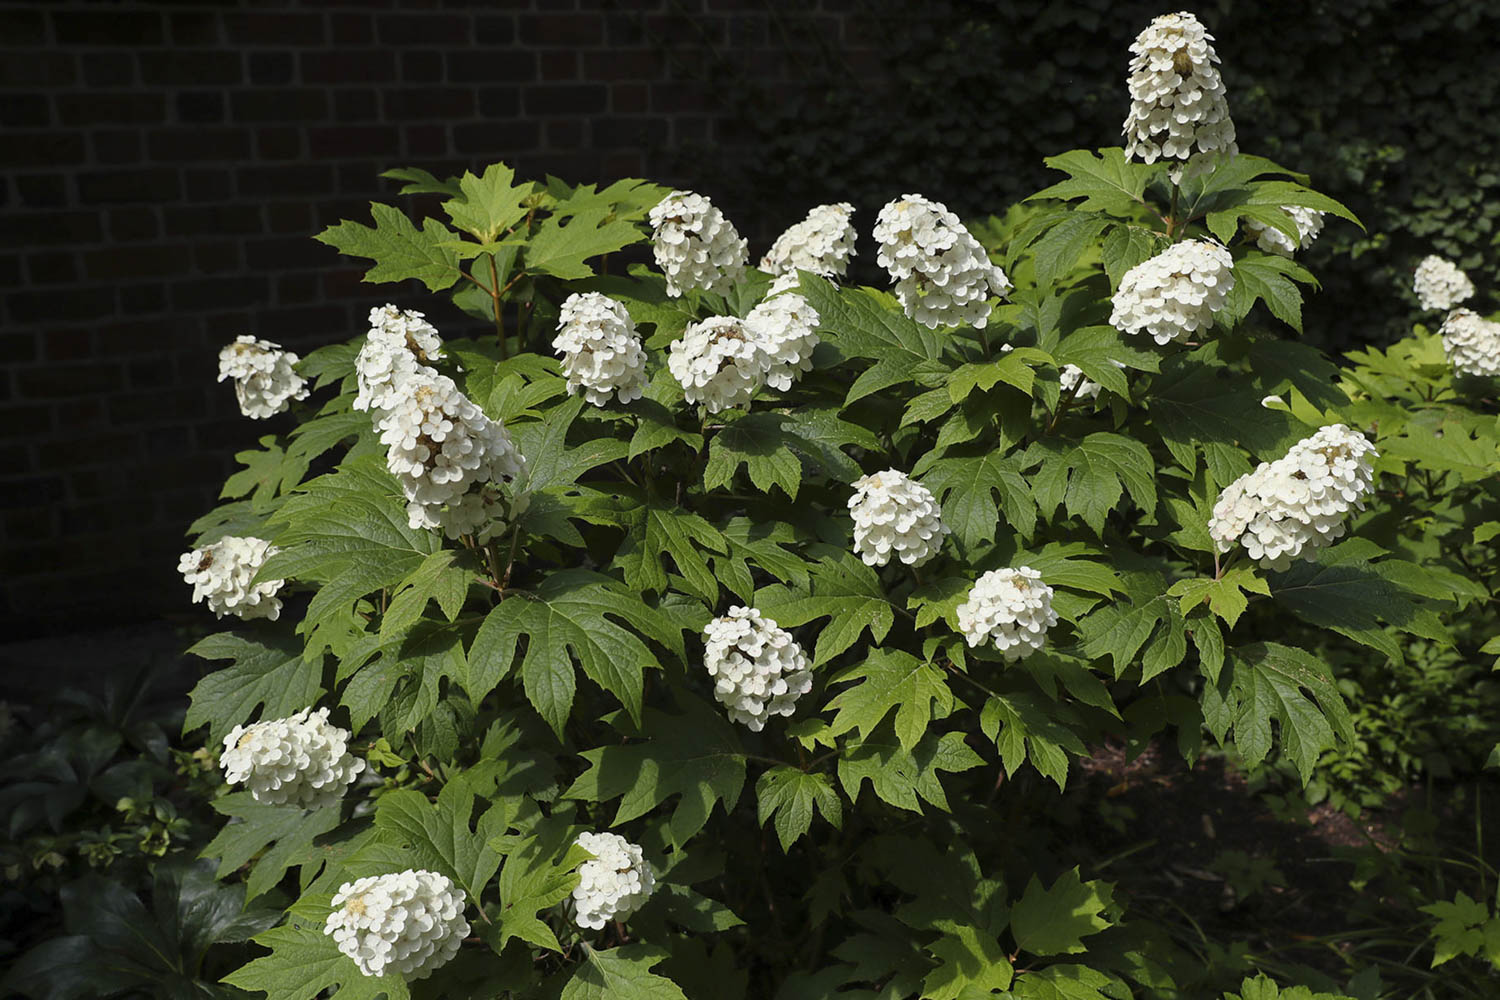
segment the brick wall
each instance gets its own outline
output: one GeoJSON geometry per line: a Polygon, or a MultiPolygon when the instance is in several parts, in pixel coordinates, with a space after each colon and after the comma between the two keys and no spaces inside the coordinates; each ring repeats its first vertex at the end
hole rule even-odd
{"type": "Polygon", "coordinates": [[[419,165],[444,175],[504,158],[526,177],[551,172],[573,182],[644,176],[709,192],[752,235],[773,234],[805,210],[757,192],[716,190],[714,165],[731,162],[747,129],[725,100],[728,75],[758,80],[770,98],[798,85],[797,66],[814,45],[831,46],[874,74],[880,60],[858,41],[856,0],[408,0],[154,3],[14,0],[0,3],[0,571],[0,621],[10,636],[59,632],[186,610],[187,591],[174,571],[188,521],[210,508],[235,451],[288,424],[240,418],[229,388],[214,383],[218,348],[244,331],[302,350],[360,331],[369,306],[404,293],[359,284],[361,270],[308,237],[342,218],[367,219],[367,202],[395,192],[378,174],[394,166],[419,165]]]}

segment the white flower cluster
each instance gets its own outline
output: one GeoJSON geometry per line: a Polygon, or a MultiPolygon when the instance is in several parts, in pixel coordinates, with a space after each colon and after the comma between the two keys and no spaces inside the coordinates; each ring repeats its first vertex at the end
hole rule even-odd
{"type": "Polygon", "coordinates": [[[500,531],[506,511],[504,498],[494,484],[511,482],[524,471],[524,462],[501,421],[492,420],[467,398],[447,376],[419,371],[399,382],[377,422],[382,442],[388,447],[387,466],[401,484],[408,502],[408,520],[412,528],[442,528],[450,538],[473,533],[481,543],[500,531]]]}
{"type": "Polygon", "coordinates": [[[1220,61],[1211,44],[1212,38],[1193,14],[1185,11],[1156,17],[1131,45],[1128,84],[1132,104],[1122,128],[1126,138],[1126,156],[1152,163],[1159,158],[1186,160],[1196,152],[1237,152],[1235,129],[1228,110],[1223,82],[1215,64],[1220,61]]]}
{"type": "Polygon", "coordinates": [[[334,908],[325,925],[324,933],[333,937],[340,951],[354,961],[363,975],[375,977],[394,971],[409,981],[426,978],[456,955],[470,928],[463,914],[467,901],[466,893],[443,874],[425,870],[409,870],[398,873],[366,877],[341,885],[332,902],[334,908]]]}
{"type": "Polygon", "coordinates": [[[734,227],[707,198],[689,191],[674,191],[650,211],[649,218],[653,231],[655,261],[665,275],[668,295],[676,298],[692,288],[726,295],[742,277],[748,259],[747,244],[734,227]]]}
{"type": "Polygon", "coordinates": [[[644,904],[655,888],[655,877],[639,846],[630,843],[617,834],[583,832],[574,841],[595,857],[579,866],[580,883],[573,891],[571,900],[578,926],[595,930],[602,929],[609,920],[626,918],[644,904]]]}
{"type": "Polygon", "coordinates": [[[758,732],[771,715],[793,715],[796,700],[811,689],[812,681],[807,658],[792,636],[754,608],[735,606],[725,615],[714,619],[704,628],[706,670],[715,681],[715,698],[727,708],[730,719],[758,732]]]}
{"type": "Polygon", "coordinates": [[[856,491],[847,503],[854,521],[854,551],[869,566],[885,566],[893,553],[906,565],[920,566],[937,554],[950,528],[942,522],[940,506],[927,488],[898,470],[889,469],[860,478],[853,485],[856,491]]]}
{"type": "Polygon", "coordinates": [[[1004,297],[1013,287],[1002,269],[992,263],[981,245],[946,206],[917,194],[908,194],[883,206],[872,233],[880,245],[877,259],[895,282],[895,293],[909,317],[931,329],[966,324],[983,329],[991,312],[990,297],[1004,297]]]}
{"type": "Polygon", "coordinates": [[[242,334],[220,351],[218,382],[233,378],[236,395],[242,414],[253,419],[264,419],[287,409],[290,401],[304,399],[310,394],[305,381],[293,368],[300,358],[295,353],[282,350],[279,345],[242,334]]]}
{"type": "Polygon", "coordinates": [[[205,602],[218,618],[231,613],[243,619],[266,618],[275,621],[279,616],[283,603],[275,596],[284,584],[283,580],[265,581],[252,585],[251,581],[267,558],[278,551],[265,539],[225,535],[214,542],[185,553],[180,557],[178,569],[193,588],[192,603],[205,602]]]}
{"type": "Polygon", "coordinates": [[[1127,334],[1149,333],[1161,346],[1176,340],[1185,340],[1199,330],[1211,327],[1214,313],[1221,308],[1234,285],[1233,260],[1228,250],[1219,243],[1201,240],[1184,240],[1126,271],[1113,298],[1111,325],[1127,334]]]}
{"type": "Polygon", "coordinates": [[[734,407],[748,407],[755,392],[765,383],[785,391],[812,367],[811,353],[820,341],[815,331],[821,318],[802,295],[785,292],[764,300],[743,319],[730,316],[714,316],[688,326],[681,337],[669,346],[668,369],[682,387],[687,403],[703,403],[711,414],[734,407]]]}
{"type": "Polygon", "coordinates": [[[309,707],[287,718],[259,722],[248,726],[236,726],[225,738],[221,764],[229,784],[245,782],[255,801],[270,805],[291,805],[314,810],[337,803],[347,788],[363,770],[367,762],[348,753],[349,732],[328,722],[329,709],[325,707],[314,712],[309,707]]]}
{"type": "Polygon", "coordinates": [[[851,220],[854,209],[850,202],[818,205],[809,212],[805,219],[793,225],[780,235],[760,263],[760,268],[778,278],[790,278],[790,283],[784,287],[795,287],[798,270],[808,271],[829,279],[842,278],[846,273],[850,257],[856,254],[854,247],[857,235],[851,220]]]}
{"type": "Polygon", "coordinates": [[[668,369],[684,389],[685,398],[689,404],[703,403],[710,414],[736,407],[748,407],[752,396],[765,380],[766,369],[764,356],[746,322],[735,317],[716,316],[688,325],[682,337],[672,343],[669,348],[668,369]]]}
{"type": "Polygon", "coordinates": [[[1245,219],[1244,224],[1248,233],[1256,238],[1257,245],[1260,249],[1290,258],[1299,249],[1306,249],[1312,245],[1324,226],[1324,212],[1299,206],[1278,206],[1291,217],[1299,234],[1296,242],[1283,232],[1253,219],[1245,219]]]}
{"type": "Polygon", "coordinates": [[[766,382],[775,388],[785,391],[806,372],[812,369],[811,354],[820,341],[815,331],[820,321],[819,315],[801,294],[786,292],[767,299],[756,306],[744,320],[761,355],[766,382]]]}
{"type": "Polygon", "coordinates": [[[391,404],[401,384],[408,378],[419,373],[429,376],[437,374],[427,363],[443,357],[442,342],[437,330],[423,318],[424,313],[399,309],[393,303],[371,309],[368,319],[370,325],[366,341],[355,361],[358,392],[352,406],[359,411],[385,409],[391,404]]]}
{"type": "Polygon", "coordinates": [[[1065,364],[1061,370],[1059,379],[1061,389],[1065,394],[1071,392],[1075,401],[1098,397],[1101,388],[1099,384],[1087,378],[1078,366],[1071,364],[1065,364]]]}
{"type": "Polygon", "coordinates": [[[1439,331],[1445,352],[1452,367],[1460,373],[1484,377],[1500,376],[1500,323],[1487,320],[1468,309],[1456,309],[1449,313],[1439,331]]]}
{"type": "Polygon", "coordinates": [[[1452,262],[1435,255],[1429,255],[1420,262],[1414,272],[1413,288],[1423,309],[1434,310],[1449,310],[1471,297],[1475,293],[1475,288],[1468,276],[1452,262]]]}
{"type": "Polygon", "coordinates": [[[554,351],[563,355],[562,366],[567,379],[567,391],[571,396],[581,388],[589,402],[602,408],[614,394],[624,404],[641,397],[647,380],[645,368],[646,354],[632,320],[623,304],[598,292],[571,294],[560,307],[558,332],[552,343],[554,351]]]}
{"type": "Polygon", "coordinates": [[[965,602],[955,609],[959,624],[969,646],[976,647],[990,641],[1007,660],[1017,660],[1045,647],[1047,630],[1059,620],[1052,606],[1053,589],[1044,583],[1039,572],[1027,566],[987,571],[972,587],[965,602]]]}
{"type": "Polygon", "coordinates": [[[1312,560],[1320,549],[1343,535],[1345,515],[1352,509],[1363,509],[1363,498],[1373,490],[1375,449],[1363,435],[1340,424],[1327,426],[1293,446],[1283,458],[1263,463],[1222,490],[1207,526],[1219,552],[1227,552],[1238,542],[1264,567],[1283,571],[1297,558],[1312,560]]]}

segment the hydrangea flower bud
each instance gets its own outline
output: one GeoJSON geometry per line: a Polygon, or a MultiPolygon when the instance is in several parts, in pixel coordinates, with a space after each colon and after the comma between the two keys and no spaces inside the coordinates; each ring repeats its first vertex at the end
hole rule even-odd
{"type": "Polygon", "coordinates": [[[1187,339],[1198,331],[1212,327],[1214,313],[1221,308],[1234,285],[1233,260],[1228,250],[1218,243],[1200,240],[1181,241],[1127,271],[1113,297],[1113,309],[1110,322],[1116,329],[1129,334],[1149,333],[1160,345],[1187,339]]]}
{"type": "Polygon", "coordinates": [[[816,206],[805,218],[781,234],[760,262],[760,268],[776,277],[790,276],[795,287],[797,270],[807,271],[831,279],[842,278],[846,273],[850,258],[856,254],[854,246],[858,234],[850,221],[855,208],[846,202],[816,206]]]}
{"type": "Polygon", "coordinates": [[[955,609],[959,624],[968,645],[975,648],[989,641],[1009,661],[1017,660],[1045,647],[1047,630],[1058,622],[1058,617],[1052,606],[1053,589],[1044,583],[1039,572],[1028,566],[987,571],[971,588],[967,600],[955,609]]]}
{"type": "Polygon", "coordinates": [[[393,303],[371,309],[368,319],[370,326],[365,343],[355,361],[358,393],[352,405],[357,410],[381,410],[389,406],[402,383],[408,378],[419,373],[429,377],[438,374],[428,364],[443,357],[442,342],[437,330],[424,320],[424,313],[399,309],[393,303]]]}
{"type": "Polygon", "coordinates": [[[454,957],[471,929],[463,914],[468,898],[446,875],[425,870],[409,870],[399,873],[365,877],[341,885],[332,902],[334,908],[323,931],[334,939],[340,951],[354,961],[363,975],[375,977],[394,972],[408,981],[424,979],[454,957]]]}
{"type": "Polygon", "coordinates": [[[278,617],[283,603],[275,596],[284,584],[283,580],[265,581],[252,585],[251,581],[265,561],[278,550],[265,539],[225,535],[214,542],[185,553],[180,557],[178,569],[193,588],[193,604],[203,600],[219,619],[230,613],[244,619],[266,618],[275,621],[278,617]]]}
{"type": "MultiPolygon", "coordinates": [[[[513,482],[524,470],[524,463],[501,420],[491,420],[445,376],[418,372],[401,381],[376,425],[388,450],[387,466],[400,482],[408,502],[409,525],[414,528],[442,528],[450,539],[473,533],[481,543],[501,531],[506,511],[504,497],[496,484],[513,482]]],[[[509,514],[520,513],[520,499],[516,497],[509,514]]]]}
{"type": "Polygon", "coordinates": [[[1291,216],[1298,232],[1298,239],[1294,240],[1283,232],[1253,219],[1243,219],[1246,232],[1256,237],[1257,246],[1262,250],[1290,258],[1299,248],[1304,250],[1312,245],[1324,226],[1324,212],[1299,206],[1279,206],[1280,210],[1291,216]]]}
{"type": "Polygon", "coordinates": [[[920,566],[936,555],[950,530],[942,521],[940,506],[927,488],[894,468],[860,478],[854,484],[855,491],[848,504],[854,523],[854,551],[869,566],[885,566],[893,553],[906,565],[920,566]]]}
{"type": "Polygon", "coordinates": [[[655,877],[639,846],[630,843],[617,834],[584,832],[574,842],[595,856],[579,866],[580,883],[572,892],[571,903],[579,927],[597,930],[613,919],[624,919],[641,907],[655,888],[655,877]]]}
{"type": "Polygon", "coordinates": [[[622,404],[641,397],[647,381],[645,366],[646,356],[634,324],[623,304],[597,292],[571,294],[560,307],[558,333],[552,343],[554,351],[563,355],[562,366],[567,379],[567,391],[571,395],[582,389],[588,402],[603,407],[614,394],[622,404]]]}
{"type": "Polygon", "coordinates": [[[766,382],[776,389],[786,391],[806,372],[812,369],[812,354],[819,341],[816,331],[820,318],[816,310],[799,294],[788,292],[771,296],[755,307],[746,318],[744,322],[762,356],[766,382]]]}
{"type": "Polygon", "coordinates": [[[1268,569],[1285,570],[1298,558],[1312,561],[1320,550],[1344,534],[1344,519],[1351,509],[1363,509],[1363,499],[1374,490],[1373,460],[1378,453],[1363,435],[1339,423],[1325,427],[1292,447],[1287,454],[1272,462],[1264,462],[1226,487],[1216,502],[1207,528],[1219,552],[1227,552],[1237,543],[1243,544],[1251,557],[1268,569]]]}
{"type": "Polygon", "coordinates": [[[220,351],[218,381],[233,379],[237,399],[242,414],[253,419],[264,419],[288,409],[289,401],[305,399],[309,393],[306,382],[293,368],[300,358],[295,353],[283,350],[277,344],[242,334],[220,351]]]}
{"type": "Polygon", "coordinates": [[[1228,111],[1223,81],[1215,64],[1220,61],[1211,44],[1213,39],[1193,14],[1187,11],[1158,16],[1133,41],[1127,83],[1131,99],[1130,110],[1122,127],[1126,140],[1126,156],[1152,163],[1161,158],[1187,161],[1194,153],[1237,152],[1235,129],[1228,111]]]}
{"type": "Polygon", "coordinates": [[[696,288],[725,295],[742,279],[748,258],[747,241],[740,237],[736,229],[707,198],[689,191],[674,191],[650,211],[649,218],[653,231],[655,261],[665,276],[669,296],[677,297],[696,288]]]}
{"type": "Polygon", "coordinates": [[[1456,309],[1446,317],[1439,331],[1444,349],[1450,363],[1455,371],[1473,376],[1490,377],[1500,376],[1500,323],[1487,320],[1468,309],[1456,309]]]}
{"type": "Polygon", "coordinates": [[[329,709],[325,707],[314,712],[309,707],[287,718],[259,722],[248,726],[236,726],[225,738],[221,764],[229,784],[245,783],[255,800],[268,805],[290,805],[313,810],[338,803],[347,788],[365,768],[365,761],[348,753],[349,732],[328,723],[329,709]]]}
{"type": "Polygon", "coordinates": [[[683,389],[686,400],[692,404],[703,403],[711,414],[735,407],[748,407],[754,393],[766,380],[767,358],[758,345],[758,338],[746,321],[726,316],[716,316],[688,325],[682,337],[670,344],[668,367],[683,389]]]}
{"type": "Polygon", "coordinates": [[[1435,255],[1429,255],[1420,262],[1414,272],[1413,288],[1423,309],[1434,310],[1450,310],[1473,295],[1476,289],[1468,276],[1452,262],[1435,255]]]}
{"type": "Polygon", "coordinates": [[[944,205],[917,194],[908,194],[883,206],[872,233],[880,245],[877,258],[896,284],[895,293],[907,316],[931,329],[964,324],[983,329],[991,312],[991,297],[1004,297],[1013,287],[1002,269],[992,263],[982,246],[944,205]]]}
{"type": "Polygon", "coordinates": [[[715,682],[714,697],[727,708],[730,719],[758,732],[771,715],[789,716],[794,713],[796,700],[811,689],[812,679],[805,654],[789,633],[753,608],[734,606],[726,615],[713,619],[704,630],[705,651],[703,664],[715,682]]]}

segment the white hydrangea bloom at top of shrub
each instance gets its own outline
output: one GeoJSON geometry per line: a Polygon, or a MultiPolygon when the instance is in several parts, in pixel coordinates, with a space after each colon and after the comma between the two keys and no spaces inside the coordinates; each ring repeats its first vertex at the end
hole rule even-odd
{"type": "Polygon", "coordinates": [[[1456,309],[1449,313],[1439,331],[1446,355],[1453,368],[1460,373],[1484,377],[1500,376],[1500,324],[1483,318],[1469,309],[1456,309]]]}
{"type": "Polygon", "coordinates": [[[466,894],[445,875],[425,870],[409,870],[397,873],[366,877],[342,884],[332,901],[333,907],[323,931],[334,939],[340,951],[354,961],[363,975],[374,977],[394,972],[409,981],[424,979],[454,957],[471,928],[463,915],[467,902],[466,894]]]}
{"type": "Polygon", "coordinates": [[[758,732],[771,715],[793,715],[796,701],[811,689],[812,679],[805,653],[791,635],[753,608],[734,606],[728,613],[709,622],[703,633],[705,644],[704,665],[715,682],[714,697],[727,708],[730,719],[758,732]]]}
{"type": "Polygon", "coordinates": [[[1475,291],[1475,287],[1467,275],[1452,262],[1436,255],[1429,255],[1420,262],[1414,271],[1413,288],[1423,309],[1436,310],[1449,310],[1471,297],[1475,291]]]}
{"type": "Polygon", "coordinates": [[[856,231],[851,222],[854,209],[850,202],[818,205],[810,211],[805,219],[793,225],[781,234],[761,261],[760,268],[775,276],[791,276],[795,288],[797,270],[808,271],[829,279],[842,278],[846,273],[850,258],[855,255],[856,231]]]}
{"type": "Polygon", "coordinates": [[[1363,498],[1373,492],[1375,449],[1363,435],[1339,423],[1325,427],[1292,447],[1287,454],[1272,462],[1265,462],[1224,489],[1216,502],[1207,528],[1219,552],[1227,552],[1238,542],[1264,567],[1282,571],[1298,558],[1313,560],[1319,550],[1343,535],[1345,517],[1352,509],[1363,509],[1363,498]]]}
{"type": "Polygon", "coordinates": [[[787,292],[772,296],[756,306],[744,320],[756,346],[761,351],[766,381],[774,388],[785,391],[806,372],[812,369],[812,354],[819,341],[816,330],[821,317],[801,294],[787,292]]]}
{"type": "Polygon", "coordinates": [[[646,354],[632,319],[623,304],[598,292],[571,294],[560,307],[558,332],[552,343],[554,351],[563,355],[562,366],[567,379],[567,391],[571,395],[582,389],[587,400],[597,406],[603,407],[614,394],[622,404],[641,397],[647,381],[645,366],[646,354]]]}
{"type": "Polygon", "coordinates": [[[265,539],[226,535],[210,544],[196,548],[180,557],[178,569],[193,588],[192,602],[204,601],[219,619],[229,613],[246,620],[258,618],[277,620],[283,605],[276,595],[284,584],[283,580],[265,581],[252,585],[251,581],[265,561],[278,550],[265,539]]]}
{"type": "Polygon", "coordinates": [[[1291,216],[1298,232],[1298,238],[1295,242],[1283,232],[1253,219],[1246,218],[1243,222],[1248,233],[1256,238],[1257,245],[1260,249],[1290,258],[1298,250],[1310,247],[1324,227],[1324,212],[1299,206],[1278,206],[1281,210],[1291,216]]]}
{"type": "Polygon", "coordinates": [[[957,607],[956,612],[960,627],[969,646],[976,647],[990,641],[1007,660],[1017,660],[1045,647],[1047,630],[1059,620],[1052,606],[1053,589],[1044,583],[1039,572],[1028,566],[987,571],[972,587],[965,602],[957,607]]]}
{"type": "Polygon", "coordinates": [[[1158,16],[1133,41],[1127,82],[1132,104],[1122,127],[1126,140],[1126,156],[1152,163],[1159,158],[1186,160],[1195,153],[1225,152],[1232,155],[1238,151],[1234,125],[1228,110],[1224,85],[1215,64],[1220,61],[1211,44],[1213,39],[1193,14],[1187,11],[1158,16]]]}
{"type": "Polygon", "coordinates": [[[1221,308],[1234,285],[1233,260],[1228,250],[1219,243],[1201,240],[1184,240],[1126,271],[1113,298],[1111,325],[1127,334],[1149,333],[1159,345],[1187,339],[1196,332],[1212,327],[1214,314],[1221,308]]]}
{"type": "Polygon", "coordinates": [[[370,326],[365,343],[355,361],[358,393],[352,405],[357,410],[383,409],[387,407],[402,382],[415,374],[436,375],[429,362],[443,358],[442,342],[437,330],[424,320],[424,313],[400,309],[392,303],[371,309],[368,319],[370,326]]]}
{"type": "Polygon", "coordinates": [[[408,502],[409,523],[413,527],[441,527],[450,538],[476,533],[483,542],[500,530],[505,510],[499,491],[486,489],[491,484],[510,483],[524,471],[524,462],[502,422],[488,418],[447,376],[417,372],[401,382],[376,424],[388,449],[387,466],[401,484],[408,502]]]}
{"type": "Polygon", "coordinates": [[[896,283],[895,293],[908,317],[932,329],[966,323],[978,329],[986,326],[992,307],[989,298],[1005,296],[1013,287],[1002,269],[991,262],[984,249],[955,215],[942,204],[916,194],[907,194],[882,207],[872,234],[880,244],[877,259],[896,283]]]}
{"type": "Polygon", "coordinates": [[[613,919],[624,919],[642,906],[655,888],[655,877],[640,848],[617,834],[584,832],[574,841],[595,857],[579,866],[579,883],[572,893],[571,902],[576,921],[581,927],[597,930],[613,919]]]}
{"type": "Polygon", "coordinates": [[[283,350],[277,344],[242,334],[220,351],[218,381],[233,379],[237,400],[242,414],[253,419],[264,419],[287,409],[290,401],[304,399],[310,394],[306,382],[292,367],[300,360],[295,353],[283,350]]]}
{"type": "Polygon", "coordinates": [[[748,258],[747,244],[734,227],[707,198],[689,191],[674,191],[651,210],[649,217],[653,230],[655,261],[665,275],[668,294],[676,298],[692,288],[726,294],[742,279],[748,258]]]}
{"type": "Polygon", "coordinates": [[[350,732],[328,723],[329,709],[325,707],[315,712],[307,708],[287,718],[263,721],[247,726],[237,726],[224,738],[221,762],[228,784],[244,783],[256,801],[270,805],[291,805],[313,810],[338,803],[347,788],[364,769],[366,762],[347,751],[350,732]]]}
{"type": "Polygon", "coordinates": [[[669,346],[668,369],[683,388],[686,400],[692,404],[703,403],[711,414],[735,407],[748,407],[754,393],[766,380],[767,357],[759,347],[756,334],[744,320],[727,316],[715,316],[687,326],[682,336],[669,346]]]}
{"type": "Polygon", "coordinates": [[[853,484],[855,491],[848,504],[854,523],[854,551],[869,566],[885,566],[893,553],[906,565],[920,566],[937,554],[950,529],[942,520],[940,507],[935,497],[926,487],[894,468],[860,478],[853,484]]]}

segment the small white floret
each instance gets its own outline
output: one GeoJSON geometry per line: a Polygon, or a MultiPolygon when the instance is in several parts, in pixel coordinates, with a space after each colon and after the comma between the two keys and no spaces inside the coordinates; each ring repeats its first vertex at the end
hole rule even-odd
{"type": "Polygon", "coordinates": [[[655,888],[655,877],[639,846],[630,843],[618,834],[583,832],[574,841],[594,856],[579,866],[579,883],[572,893],[570,903],[579,927],[596,930],[602,929],[608,921],[627,918],[644,904],[655,888]]]}
{"type": "Polygon", "coordinates": [[[310,394],[305,381],[294,369],[300,358],[295,353],[281,349],[279,345],[243,334],[220,351],[218,381],[233,379],[237,398],[242,414],[253,419],[264,419],[288,409],[289,401],[305,399],[310,394]]]}
{"type": "Polygon", "coordinates": [[[424,870],[410,870],[398,873],[366,877],[342,884],[332,901],[333,909],[325,924],[324,933],[332,937],[342,953],[352,959],[364,976],[399,975],[408,981],[425,979],[455,956],[471,928],[463,915],[467,902],[466,893],[443,874],[424,870]]]}

